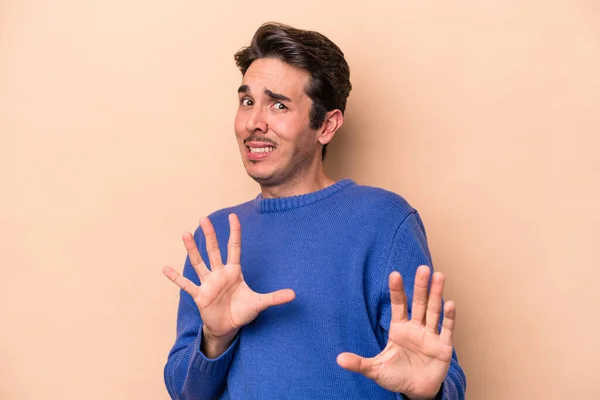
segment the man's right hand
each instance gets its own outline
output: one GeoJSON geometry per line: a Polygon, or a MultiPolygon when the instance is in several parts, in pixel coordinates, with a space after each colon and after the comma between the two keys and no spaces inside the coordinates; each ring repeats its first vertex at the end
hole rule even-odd
{"type": "Polygon", "coordinates": [[[206,248],[212,270],[208,269],[202,258],[194,240],[193,235],[187,232],[182,236],[191,263],[199,278],[201,284],[199,287],[169,266],[163,267],[163,273],[172,281],[193,298],[199,310],[203,323],[203,330],[202,351],[209,358],[215,358],[224,353],[233,341],[240,328],[254,320],[260,312],[272,306],[279,305],[292,301],[295,297],[294,291],[290,289],[285,289],[265,294],[256,293],[247,285],[243,277],[240,263],[241,251],[241,227],[238,217],[234,214],[229,214],[230,232],[227,262],[224,266],[213,226],[208,218],[204,218],[199,222],[205,237],[206,248]]]}

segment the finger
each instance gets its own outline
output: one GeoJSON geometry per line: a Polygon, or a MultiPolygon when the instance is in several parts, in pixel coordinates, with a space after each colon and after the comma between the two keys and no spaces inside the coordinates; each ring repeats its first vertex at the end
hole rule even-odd
{"type": "Polygon", "coordinates": [[[440,334],[442,341],[450,345],[454,344],[453,343],[453,336],[454,328],[456,317],[456,312],[455,305],[453,301],[447,301],[444,307],[444,317],[442,325],[442,330],[440,334]]]}
{"type": "Polygon", "coordinates": [[[230,233],[228,245],[228,249],[227,264],[240,264],[241,254],[241,225],[239,219],[236,214],[229,214],[230,233]]]}
{"type": "Polygon", "coordinates": [[[215,230],[212,224],[208,218],[202,218],[200,221],[200,225],[203,231],[205,236],[206,248],[208,255],[212,271],[221,267],[222,267],[222,259],[215,230]]]}
{"type": "Polygon", "coordinates": [[[190,262],[192,266],[196,272],[201,283],[206,276],[206,275],[210,273],[200,254],[195,241],[191,233],[187,232],[183,234],[182,238],[187,251],[190,262]]]}
{"type": "Polygon", "coordinates": [[[165,266],[163,269],[163,274],[193,298],[195,299],[198,295],[199,287],[182,275],[169,266],[165,266]]]}
{"type": "Polygon", "coordinates": [[[433,332],[438,332],[438,328],[442,306],[442,299],[445,279],[442,273],[436,272],[433,274],[426,315],[426,326],[433,332]]]}
{"type": "Polygon", "coordinates": [[[389,279],[389,285],[391,304],[391,323],[398,322],[408,320],[406,297],[404,290],[404,286],[402,278],[400,272],[395,271],[390,274],[389,279]]]}
{"type": "Polygon", "coordinates": [[[417,270],[415,278],[411,321],[424,326],[428,297],[428,287],[430,272],[429,267],[425,266],[420,266],[417,270]]]}
{"type": "Polygon", "coordinates": [[[373,359],[365,358],[359,356],[353,353],[345,352],[338,355],[336,360],[339,366],[349,371],[358,373],[362,374],[368,378],[375,379],[372,375],[373,367],[372,369],[373,359]]]}
{"type": "Polygon", "coordinates": [[[265,294],[259,294],[259,313],[270,307],[279,305],[287,303],[295,299],[295,292],[290,289],[284,289],[265,294]]]}

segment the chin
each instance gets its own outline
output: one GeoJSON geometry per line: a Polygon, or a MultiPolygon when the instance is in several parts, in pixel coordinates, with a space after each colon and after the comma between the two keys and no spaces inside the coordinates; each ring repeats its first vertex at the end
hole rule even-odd
{"type": "Polygon", "coordinates": [[[282,176],[272,169],[268,171],[266,169],[260,170],[251,167],[246,169],[247,174],[256,182],[260,185],[264,187],[270,187],[280,185],[282,182],[282,176]]]}
{"type": "Polygon", "coordinates": [[[277,184],[278,182],[274,174],[267,174],[263,173],[261,174],[250,172],[252,171],[247,171],[248,174],[251,178],[262,186],[272,186],[277,184]]]}
{"type": "Polygon", "coordinates": [[[248,165],[245,166],[247,174],[255,181],[261,184],[265,184],[272,180],[273,180],[275,174],[274,171],[268,169],[263,167],[262,165],[258,165],[252,162],[248,161],[248,165]]]}

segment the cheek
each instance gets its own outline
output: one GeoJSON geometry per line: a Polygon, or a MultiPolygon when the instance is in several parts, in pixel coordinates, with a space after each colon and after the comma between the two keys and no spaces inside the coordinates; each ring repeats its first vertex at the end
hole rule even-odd
{"type": "Polygon", "coordinates": [[[280,141],[285,142],[293,143],[297,144],[301,142],[301,134],[302,128],[298,121],[292,118],[284,118],[272,118],[269,122],[269,131],[275,135],[280,141]]]}

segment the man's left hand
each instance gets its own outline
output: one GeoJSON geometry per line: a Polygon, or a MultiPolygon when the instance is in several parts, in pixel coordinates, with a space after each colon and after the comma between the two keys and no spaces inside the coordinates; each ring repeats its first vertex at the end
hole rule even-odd
{"type": "Polygon", "coordinates": [[[383,351],[373,358],[364,358],[352,353],[341,353],[336,359],[341,368],[360,373],[373,380],[382,387],[390,391],[403,394],[412,400],[434,399],[439,391],[449,369],[453,351],[453,332],[456,312],[454,302],[445,302],[442,329],[438,334],[438,326],[442,308],[442,299],[444,284],[444,276],[439,271],[433,274],[430,292],[429,288],[430,267],[422,266],[417,269],[415,280],[411,319],[408,318],[407,302],[401,275],[397,272],[392,272],[389,277],[389,284],[391,303],[391,319],[388,342],[383,351]]]}

